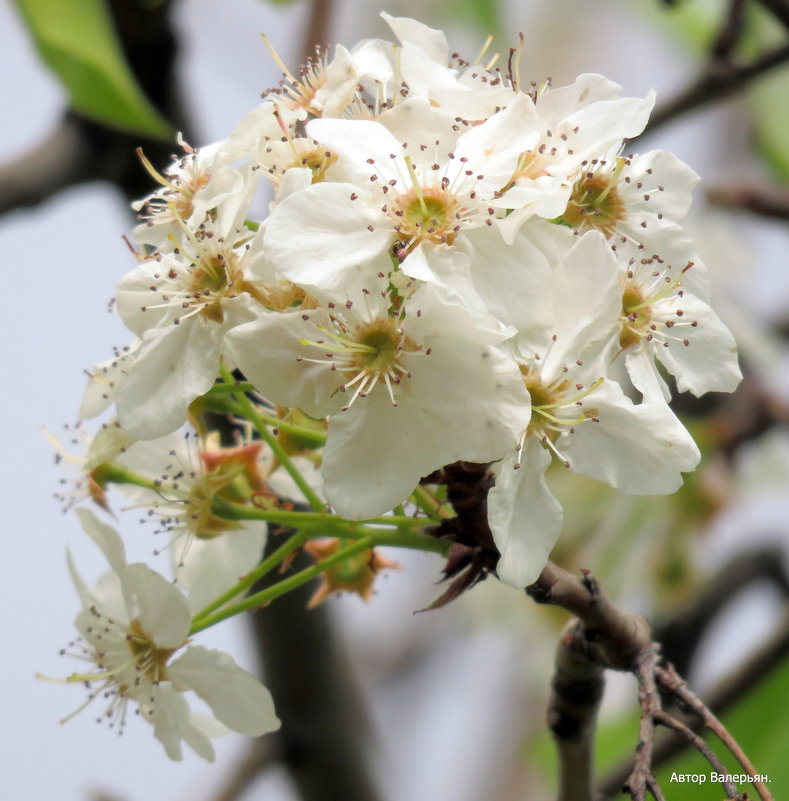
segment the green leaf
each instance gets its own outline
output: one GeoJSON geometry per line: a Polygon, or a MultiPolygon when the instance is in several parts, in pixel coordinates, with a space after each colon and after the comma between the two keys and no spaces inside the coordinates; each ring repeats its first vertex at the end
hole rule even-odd
{"type": "Polygon", "coordinates": [[[497,37],[501,30],[501,18],[498,0],[454,0],[446,5],[446,13],[463,17],[469,20],[479,28],[485,34],[492,34],[497,37]]]}
{"type": "Polygon", "coordinates": [[[68,92],[72,108],[85,116],[111,127],[160,139],[171,139],[172,130],[143,93],[126,63],[104,0],[15,0],[32,35],[41,58],[56,74],[68,92]]]}

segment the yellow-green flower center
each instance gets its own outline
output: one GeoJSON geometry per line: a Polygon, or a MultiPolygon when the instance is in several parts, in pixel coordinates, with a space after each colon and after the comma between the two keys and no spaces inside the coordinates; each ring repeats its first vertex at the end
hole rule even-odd
{"type": "Polygon", "coordinates": [[[358,347],[354,351],[354,362],[360,370],[374,373],[385,372],[397,362],[397,358],[402,348],[402,335],[393,319],[385,318],[361,324],[356,328],[354,339],[358,347]]]}
{"type": "Polygon", "coordinates": [[[648,335],[652,326],[652,315],[651,308],[639,288],[629,283],[624,289],[622,296],[622,314],[620,318],[620,346],[623,350],[633,347],[639,343],[643,337],[648,335]]]}
{"type": "Polygon", "coordinates": [[[396,200],[393,210],[397,223],[398,237],[407,242],[429,241],[435,244],[443,243],[452,244],[456,236],[455,229],[462,214],[458,203],[454,196],[439,188],[418,187],[412,189],[396,200]]]}
{"type": "Polygon", "coordinates": [[[573,227],[584,229],[597,229],[607,236],[614,235],[618,223],[626,218],[626,210],[625,205],[617,189],[616,182],[617,170],[611,176],[598,173],[587,173],[574,184],[571,196],[562,218],[563,222],[573,227]]]}

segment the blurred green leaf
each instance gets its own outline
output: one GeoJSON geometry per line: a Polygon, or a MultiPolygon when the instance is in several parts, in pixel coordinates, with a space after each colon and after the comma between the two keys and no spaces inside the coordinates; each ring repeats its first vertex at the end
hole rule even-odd
{"type": "MultiPolygon", "coordinates": [[[[766,75],[753,85],[750,95],[754,107],[756,141],[762,157],[777,179],[789,182],[789,104],[786,99],[789,95],[789,69],[783,67],[766,75]]],[[[753,25],[758,46],[751,55],[765,51],[785,41],[785,31],[774,19],[763,13],[754,16],[753,25]]]]}
{"type": "Polygon", "coordinates": [[[138,85],[126,62],[116,35],[104,0],[17,0],[17,4],[33,37],[41,58],[56,74],[68,92],[73,109],[108,126],[152,137],[166,139],[172,136],[171,128],[151,104],[138,85]]]}
{"type": "Polygon", "coordinates": [[[490,34],[497,36],[501,33],[501,18],[498,0],[454,0],[446,5],[447,11],[453,15],[461,15],[477,26],[485,35],[490,34]]]}

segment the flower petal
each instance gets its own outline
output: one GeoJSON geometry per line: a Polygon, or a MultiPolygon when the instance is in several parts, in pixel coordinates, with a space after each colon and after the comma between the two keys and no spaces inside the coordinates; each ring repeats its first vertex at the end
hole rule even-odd
{"type": "Polygon", "coordinates": [[[670,494],[682,485],[682,473],[694,470],[700,458],[699,451],[689,434],[665,404],[643,403],[637,406],[630,401],[615,382],[607,380],[584,401],[584,409],[596,411],[600,423],[587,421],[577,426],[574,433],[562,438],[559,445],[570,462],[572,469],[607,483],[616,488],[632,494],[670,494]]]}
{"type": "Polygon", "coordinates": [[[190,646],[185,653],[168,666],[168,676],[179,690],[191,689],[208,704],[217,718],[231,729],[250,736],[258,736],[278,729],[281,724],[275,713],[272,699],[268,690],[251,674],[237,665],[228,654],[218,650],[209,650],[201,646],[190,646]]]}
{"type": "Polygon", "coordinates": [[[138,620],[144,632],[158,648],[175,648],[181,646],[186,639],[191,625],[191,613],[186,597],[175,585],[142,563],[134,563],[124,568],[120,575],[124,596],[131,620],[138,620]]]}
{"type": "Polygon", "coordinates": [[[519,470],[514,469],[515,453],[503,460],[497,472],[496,483],[488,497],[488,518],[495,542],[501,554],[497,569],[500,580],[515,587],[524,588],[537,580],[560,533],[563,514],[561,505],[549,490],[545,481],[545,472],[551,461],[551,452],[541,444],[536,437],[528,436],[524,449],[519,470]]]}
{"type": "Polygon", "coordinates": [[[118,573],[126,566],[125,546],[118,532],[111,526],[99,520],[90,508],[78,507],[75,511],[85,531],[103,552],[112,570],[118,573]]]}

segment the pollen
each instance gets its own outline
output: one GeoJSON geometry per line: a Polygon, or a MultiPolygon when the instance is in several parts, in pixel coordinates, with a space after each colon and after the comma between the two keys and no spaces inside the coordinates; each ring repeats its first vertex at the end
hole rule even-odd
{"type": "Polygon", "coordinates": [[[574,184],[570,200],[561,220],[568,225],[583,230],[593,229],[601,231],[605,236],[610,237],[616,233],[617,225],[626,218],[627,214],[625,205],[616,187],[617,169],[613,174],[607,175],[597,172],[586,173],[574,184]]]}

